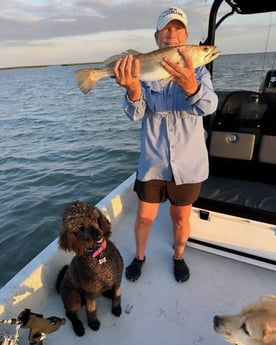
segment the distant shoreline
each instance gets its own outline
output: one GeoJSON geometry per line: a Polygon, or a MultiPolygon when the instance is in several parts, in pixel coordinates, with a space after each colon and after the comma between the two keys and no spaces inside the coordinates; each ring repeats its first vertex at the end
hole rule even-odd
{"type": "MultiPolygon", "coordinates": [[[[8,70],[17,69],[36,68],[42,68],[58,66],[68,66],[87,65],[94,65],[98,64],[102,65],[103,63],[103,61],[99,61],[101,62],[88,62],[70,63],[58,64],[42,65],[24,66],[6,67],[0,67],[0,70],[8,70]]],[[[265,54],[276,53],[276,51],[270,51],[266,52],[259,52],[241,53],[225,54],[221,54],[221,56],[234,55],[239,55],[258,54],[265,54]]]]}
{"type": "Polygon", "coordinates": [[[7,70],[18,69],[35,68],[43,68],[57,66],[67,66],[84,65],[89,65],[94,64],[92,65],[98,64],[102,64],[102,62],[83,62],[81,63],[67,63],[63,64],[49,65],[39,65],[27,66],[23,66],[5,67],[0,67],[0,70],[7,70]]]}
{"type": "Polygon", "coordinates": [[[7,67],[0,67],[0,70],[4,70],[8,69],[6,70],[13,69],[17,69],[32,68],[40,68],[47,67],[50,65],[37,65],[33,66],[23,66],[7,67]]]}

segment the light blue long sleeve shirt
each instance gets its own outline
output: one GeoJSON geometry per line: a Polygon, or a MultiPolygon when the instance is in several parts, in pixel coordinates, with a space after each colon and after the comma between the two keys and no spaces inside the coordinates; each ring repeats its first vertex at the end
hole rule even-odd
{"type": "Polygon", "coordinates": [[[138,162],[137,175],[137,179],[141,181],[146,181],[154,179],[171,181],[173,177],[176,184],[197,183],[206,180],[209,172],[208,155],[205,140],[205,133],[203,125],[203,116],[211,114],[217,109],[218,98],[213,88],[209,71],[203,66],[195,70],[197,80],[200,86],[199,90],[195,95],[188,97],[178,85],[170,81],[166,83],[164,81],[150,82],[141,82],[142,88],[142,95],[140,100],[133,102],[125,95],[123,106],[125,112],[130,119],[134,121],[142,119],[142,129],[140,155],[138,162]]]}

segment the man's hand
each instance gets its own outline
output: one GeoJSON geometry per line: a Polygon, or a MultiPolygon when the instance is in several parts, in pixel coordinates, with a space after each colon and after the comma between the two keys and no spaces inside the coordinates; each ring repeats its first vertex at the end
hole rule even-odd
{"type": "Polygon", "coordinates": [[[127,56],[120,58],[115,64],[113,72],[117,82],[119,85],[125,87],[127,90],[128,96],[131,101],[136,101],[140,99],[141,95],[141,87],[139,79],[140,71],[140,60],[136,59],[131,55],[127,55],[127,56]]]}
{"type": "Polygon", "coordinates": [[[198,89],[198,85],[197,81],[195,77],[195,73],[191,57],[187,54],[185,52],[183,49],[179,49],[179,52],[183,59],[185,65],[175,63],[171,60],[166,57],[162,60],[161,64],[172,76],[172,81],[179,85],[188,96],[192,95],[196,93],[198,89]]]}

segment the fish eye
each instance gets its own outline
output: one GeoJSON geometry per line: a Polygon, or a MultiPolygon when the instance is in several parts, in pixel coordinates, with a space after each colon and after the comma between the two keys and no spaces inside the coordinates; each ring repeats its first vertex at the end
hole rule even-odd
{"type": "Polygon", "coordinates": [[[250,335],[247,328],[245,321],[241,326],[240,329],[242,329],[245,334],[249,336],[250,336],[250,335]]]}

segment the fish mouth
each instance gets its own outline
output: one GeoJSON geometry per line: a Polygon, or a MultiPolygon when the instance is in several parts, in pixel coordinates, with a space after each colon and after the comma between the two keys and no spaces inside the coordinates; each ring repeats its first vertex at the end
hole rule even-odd
{"type": "Polygon", "coordinates": [[[213,48],[206,56],[206,60],[208,60],[208,62],[209,62],[217,58],[221,53],[217,48],[218,47],[213,47],[213,48]]]}

